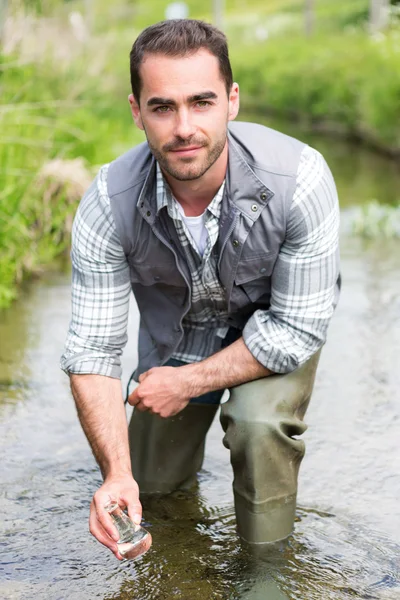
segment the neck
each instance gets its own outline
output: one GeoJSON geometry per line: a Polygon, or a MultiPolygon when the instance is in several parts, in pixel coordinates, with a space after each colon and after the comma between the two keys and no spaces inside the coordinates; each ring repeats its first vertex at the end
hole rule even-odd
{"type": "Polygon", "coordinates": [[[215,163],[198,179],[189,181],[180,181],[163,171],[163,174],[174,196],[181,205],[184,211],[186,216],[197,216],[203,213],[214,197],[225,179],[228,161],[228,143],[226,143],[223,151],[215,163]]]}

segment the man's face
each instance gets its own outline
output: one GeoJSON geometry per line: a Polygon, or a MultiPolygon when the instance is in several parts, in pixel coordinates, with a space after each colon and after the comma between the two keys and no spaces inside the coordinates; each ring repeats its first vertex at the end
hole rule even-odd
{"type": "Polygon", "coordinates": [[[235,119],[239,106],[239,97],[238,86],[234,83],[228,99],[226,87],[220,73],[218,59],[206,50],[202,49],[193,54],[185,57],[169,57],[157,54],[146,55],[140,69],[142,88],[140,99],[140,107],[132,95],[129,98],[134,119],[137,126],[145,131],[150,149],[164,171],[177,180],[186,181],[198,179],[216,162],[225,148],[227,136],[227,121],[235,119]]]}

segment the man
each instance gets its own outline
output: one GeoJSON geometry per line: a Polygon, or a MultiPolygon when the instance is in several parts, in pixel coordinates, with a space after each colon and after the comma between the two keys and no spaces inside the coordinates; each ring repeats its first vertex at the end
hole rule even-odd
{"type": "Polygon", "coordinates": [[[239,87],[233,82],[225,36],[212,26],[191,19],[162,22],[143,31],[132,48],[130,105],[135,124],[145,132],[147,141],[103,168],[81,202],[74,224],[72,253],[73,273],[73,314],[61,367],[69,374],[80,420],[105,480],[93,498],[90,514],[90,531],[119,558],[116,532],[103,508],[109,496],[115,497],[135,521],[141,522],[140,493],[165,493],[192,486],[203,460],[205,437],[217,410],[224,389],[230,389],[230,399],[220,407],[225,447],[230,448],[238,534],[250,543],[266,543],[287,537],[293,529],[299,466],[304,453],[304,443],[296,437],[306,429],[303,419],[311,394],[319,355],[338,296],[338,204],[333,178],[321,155],[301,142],[256,124],[233,122],[239,110],[239,87]],[[120,381],[120,356],[126,340],[129,294],[132,287],[140,311],[139,363],[133,377],[140,382],[128,400],[135,407],[128,431],[120,381]]]}

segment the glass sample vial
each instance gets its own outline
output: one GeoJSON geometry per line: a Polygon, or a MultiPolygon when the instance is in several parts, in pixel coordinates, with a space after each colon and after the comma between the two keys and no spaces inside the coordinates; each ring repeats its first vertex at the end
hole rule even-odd
{"type": "Polygon", "coordinates": [[[105,510],[109,513],[118,531],[120,538],[117,543],[119,553],[126,559],[135,559],[141,556],[148,551],[152,543],[152,538],[150,533],[140,525],[136,525],[120,507],[115,500],[111,500],[104,506],[105,510]]]}

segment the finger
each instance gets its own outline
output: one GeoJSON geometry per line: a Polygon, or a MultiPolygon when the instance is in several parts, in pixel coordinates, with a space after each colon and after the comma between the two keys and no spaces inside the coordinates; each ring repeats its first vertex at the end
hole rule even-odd
{"type": "Polygon", "coordinates": [[[93,511],[95,515],[97,521],[101,524],[103,528],[110,538],[112,538],[115,542],[119,540],[119,534],[114,524],[110,515],[104,508],[105,503],[103,494],[95,494],[93,501],[93,511]]]}
{"type": "Polygon", "coordinates": [[[149,371],[145,371],[147,372],[142,373],[139,377],[138,380],[140,384],[145,379],[146,379],[149,374],[149,371]]]}
{"type": "Polygon", "coordinates": [[[90,531],[95,538],[112,552],[118,560],[123,560],[124,558],[119,552],[118,546],[107,534],[102,527],[100,523],[96,520],[94,525],[90,527],[90,531]],[[97,528],[95,527],[97,523],[97,528]]]}
{"type": "Polygon", "coordinates": [[[159,416],[163,418],[167,418],[175,416],[181,412],[189,403],[189,400],[188,400],[178,406],[171,408],[167,405],[166,407],[161,408],[159,412],[159,416]]]}
{"type": "Polygon", "coordinates": [[[142,518],[142,508],[141,504],[139,500],[136,496],[131,496],[129,497],[123,497],[124,502],[126,503],[128,514],[130,518],[136,525],[140,525],[142,518]]]}
{"type": "Polygon", "coordinates": [[[176,415],[178,413],[176,412],[172,412],[169,410],[161,410],[159,414],[160,417],[164,418],[168,418],[176,415]]]}
{"type": "Polygon", "coordinates": [[[95,510],[91,510],[89,520],[89,530],[92,535],[102,544],[111,550],[116,556],[119,555],[118,547],[115,541],[109,536],[100,523],[97,518],[95,510]]]}
{"type": "Polygon", "coordinates": [[[138,390],[138,386],[128,397],[128,403],[133,406],[136,406],[140,401],[138,390]]]}

